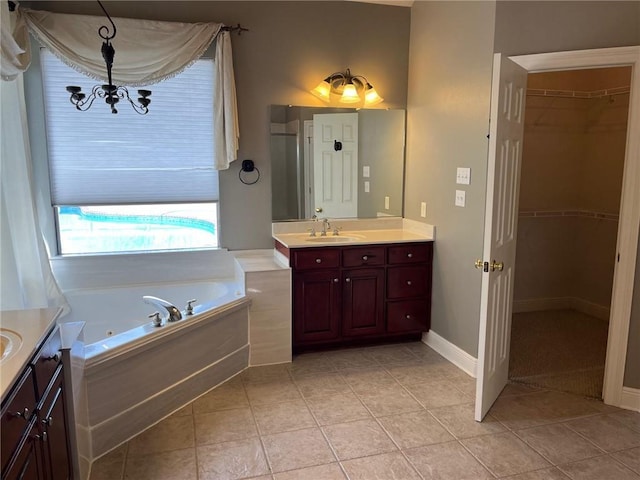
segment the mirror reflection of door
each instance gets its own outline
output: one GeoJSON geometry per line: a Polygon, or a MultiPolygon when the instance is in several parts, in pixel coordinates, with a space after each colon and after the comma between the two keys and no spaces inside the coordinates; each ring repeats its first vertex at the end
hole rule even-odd
{"type": "Polygon", "coordinates": [[[322,218],[326,217],[334,218],[357,217],[358,207],[358,117],[357,113],[341,113],[337,114],[317,114],[313,116],[313,166],[314,178],[313,185],[315,214],[322,218]],[[341,142],[341,148],[336,147],[336,142],[341,142]]]}

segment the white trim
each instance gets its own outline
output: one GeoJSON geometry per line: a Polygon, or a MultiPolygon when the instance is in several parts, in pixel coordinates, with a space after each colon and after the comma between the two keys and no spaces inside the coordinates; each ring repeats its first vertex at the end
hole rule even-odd
{"type": "Polygon", "coordinates": [[[603,392],[603,397],[606,404],[621,406],[625,392],[623,385],[634,282],[640,220],[640,136],[632,133],[640,131],[640,46],[624,47],[515,56],[509,58],[531,72],[558,70],[596,68],[625,65],[632,66],[631,93],[630,97],[628,130],[619,225],[618,224],[617,250],[621,259],[615,266],[609,331],[603,392]]]}
{"type": "Polygon", "coordinates": [[[640,412],[640,389],[636,389],[627,387],[623,387],[622,392],[622,397],[620,407],[624,409],[632,410],[640,412]]]}
{"type": "Polygon", "coordinates": [[[421,341],[427,345],[466,373],[475,378],[476,377],[477,359],[447,340],[442,337],[433,331],[430,331],[423,334],[421,341]]]}

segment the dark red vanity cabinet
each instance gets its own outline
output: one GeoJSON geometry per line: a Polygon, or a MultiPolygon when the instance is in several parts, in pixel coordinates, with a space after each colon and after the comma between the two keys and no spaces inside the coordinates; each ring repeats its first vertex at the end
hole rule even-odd
{"type": "Polygon", "coordinates": [[[374,343],[412,338],[418,339],[430,326],[432,256],[432,242],[381,245],[300,248],[288,250],[279,249],[288,254],[293,273],[293,346],[295,351],[352,344],[374,343]]]}
{"type": "Polygon", "coordinates": [[[2,480],[26,479],[41,480],[68,480],[72,478],[67,416],[65,400],[64,376],[61,352],[61,339],[58,327],[54,327],[49,333],[21,376],[2,403],[1,431],[2,473],[2,480]]]}

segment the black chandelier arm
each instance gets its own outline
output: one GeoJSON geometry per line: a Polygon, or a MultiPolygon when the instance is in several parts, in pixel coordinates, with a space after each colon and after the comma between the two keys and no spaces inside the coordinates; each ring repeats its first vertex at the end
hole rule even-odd
{"type": "Polygon", "coordinates": [[[109,26],[101,26],[98,30],[98,35],[104,40],[108,43],[112,39],[116,36],[116,27],[110,16],[100,0],[97,0],[98,3],[110,22],[113,33],[109,36],[109,26]]]}

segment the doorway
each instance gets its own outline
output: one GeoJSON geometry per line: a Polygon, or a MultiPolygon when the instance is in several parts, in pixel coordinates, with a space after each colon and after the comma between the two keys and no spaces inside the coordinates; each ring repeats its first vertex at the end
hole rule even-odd
{"type": "MultiPolygon", "coordinates": [[[[515,125],[520,122],[521,105],[524,101],[522,91],[528,73],[621,66],[631,66],[632,70],[628,132],[636,132],[640,127],[640,46],[524,55],[506,58],[498,54],[494,54],[494,62],[491,103],[491,120],[487,180],[487,197],[485,213],[485,242],[482,259],[475,262],[476,267],[483,267],[481,293],[475,419],[481,421],[508,381],[508,366],[511,337],[509,333],[512,313],[512,267],[515,263],[515,248],[505,248],[516,242],[510,240],[508,245],[501,240],[505,221],[509,219],[504,216],[504,187],[515,183],[501,181],[505,174],[502,167],[506,153],[513,151],[515,175],[519,177],[519,147],[522,137],[515,125]]],[[[626,149],[612,293],[603,389],[603,399],[606,404],[632,409],[638,409],[640,399],[635,392],[624,387],[627,347],[638,348],[637,340],[629,337],[633,300],[640,221],[640,137],[628,134],[626,149]]]]}
{"type": "Polygon", "coordinates": [[[602,399],[602,393],[613,280],[625,154],[630,93],[631,66],[580,70],[529,73],[525,113],[518,228],[509,368],[509,379],[514,382],[602,399]]]}

